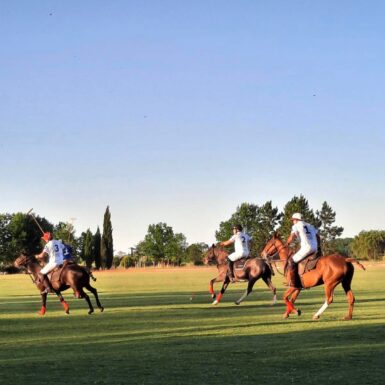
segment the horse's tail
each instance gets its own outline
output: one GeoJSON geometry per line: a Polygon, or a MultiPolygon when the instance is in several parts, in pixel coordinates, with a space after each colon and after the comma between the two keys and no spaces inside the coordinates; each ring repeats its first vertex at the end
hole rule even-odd
{"type": "Polygon", "coordinates": [[[366,269],[359,261],[354,258],[346,258],[345,260],[348,262],[350,262],[358,265],[362,270],[366,270],[366,269]]]}
{"type": "Polygon", "coordinates": [[[94,276],[90,268],[86,267],[85,268],[85,269],[87,273],[94,282],[97,280],[94,276]]]}

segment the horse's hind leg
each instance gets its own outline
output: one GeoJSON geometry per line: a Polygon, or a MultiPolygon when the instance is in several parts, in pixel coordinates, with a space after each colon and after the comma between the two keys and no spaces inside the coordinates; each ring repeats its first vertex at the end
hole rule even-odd
{"type": "Polygon", "coordinates": [[[221,291],[216,298],[212,303],[213,305],[217,305],[220,301],[230,282],[230,280],[228,276],[226,275],[224,282],[222,286],[221,291]]]}
{"type": "Polygon", "coordinates": [[[318,311],[314,314],[313,319],[313,320],[317,320],[319,319],[321,315],[333,301],[333,296],[335,287],[339,284],[338,280],[337,282],[325,283],[325,301],[324,303],[318,311]]]}
{"type": "Polygon", "coordinates": [[[75,290],[77,292],[79,296],[78,298],[84,298],[86,301],[89,307],[89,309],[88,314],[92,314],[94,312],[94,308],[93,307],[90,299],[88,295],[84,292],[83,288],[79,288],[75,290]]]}
{"type": "Polygon", "coordinates": [[[346,320],[350,320],[352,319],[353,309],[355,301],[355,298],[351,289],[351,285],[352,275],[349,277],[345,277],[343,281],[342,280],[342,285],[347,297],[348,305],[349,303],[348,314],[342,319],[346,320]]]}
{"type": "Polygon", "coordinates": [[[244,293],[239,299],[235,301],[235,304],[238,305],[250,294],[255,283],[257,279],[253,279],[248,282],[248,284],[247,288],[244,293]]]}
{"type": "Polygon", "coordinates": [[[263,280],[273,293],[273,301],[272,305],[275,305],[277,302],[276,289],[272,283],[271,278],[272,277],[262,277],[263,280]]]}
{"type": "Polygon", "coordinates": [[[66,314],[69,314],[69,306],[67,302],[65,300],[63,296],[60,291],[56,291],[55,289],[55,293],[59,299],[63,307],[66,314]]]}
{"type": "Polygon", "coordinates": [[[93,293],[94,296],[98,307],[102,313],[104,311],[104,307],[101,304],[99,300],[98,294],[96,289],[94,288],[89,284],[85,285],[86,289],[93,293]]]}

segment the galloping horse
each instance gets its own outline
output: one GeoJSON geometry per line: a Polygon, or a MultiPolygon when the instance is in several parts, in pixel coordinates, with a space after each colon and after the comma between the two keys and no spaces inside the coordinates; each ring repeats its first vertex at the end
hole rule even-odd
{"type": "MultiPolygon", "coordinates": [[[[65,290],[71,287],[74,291],[76,298],[85,298],[88,304],[89,308],[88,314],[92,314],[94,310],[89,297],[83,290],[85,288],[94,294],[98,308],[103,312],[104,309],[99,300],[97,290],[90,285],[90,275],[85,268],[73,263],[62,266],[62,269],[53,271],[51,279],[51,284],[55,293],[59,298],[67,315],[69,312],[69,307],[60,292],[65,290]]],[[[22,254],[14,261],[14,266],[18,268],[25,267],[30,275],[33,277],[33,281],[41,292],[42,302],[42,306],[39,314],[44,315],[46,311],[46,305],[47,293],[44,285],[39,279],[39,274],[41,267],[36,258],[33,256],[22,254]]]]}
{"type": "MultiPolygon", "coordinates": [[[[242,296],[234,303],[238,305],[250,294],[255,283],[261,277],[263,280],[273,293],[273,304],[276,304],[276,289],[271,282],[272,271],[269,265],[262,258],[253,258],[247,260],[241,270],[236,268],[236,264],[234,267],[234,276],[236,280],[245,280],[249,282],[246,290],[242,296]]],[[[219,275],[210,281],[209,291],[212,296],[213,301],[213,305],[217,305],[220,301],[230,282],[230,280],[227,274],[228,266],[228,259],[227,261],[228,252],[223,248],[212,245],[206,253],[204,259],[204,263],[208,264],[215,261],[218,269],[219,275]],[[224,282],[222,286],[221,291],[217,296],[214,291],[214,282],[224,282]]]]}
{"type": "MultiPolygon", "coordinates": [[[[333,254],[320,257],[315,268],[303,274],[301,278],[302,288],[297,288],[293,287],[289,287],[284,294],[283,298],[286,304],[286,311],[283,317],[286,318],[293,312],[300,316],[301,312],[294,307],[294,303],[300,292],[303,288],[309,288],[324,284],[325,298],[325,302],[319,310],[313,316],[313,320],[317,320],[320,316],[332,302],[334,290],[337,285],[341,283],[346,294],[349,306],[348,313],[343,319],[346,320],[352,320],[353,308],[355,300],[351,287],[351,283],[354,272],[354,268],[353,263],[357,264],[361,269],[365,270],[365,267],[358,261],[352,258],[347,258],[338,254],[333,254]]],[[[284,262],[285,266],[284,270],[287,279],[288,272],[286,267],[289,256],[288,246],[284,244],[278,235],[276,233],[266,244],[262,252],[262,257],[268,259],[278,253],[280,260],[284,262]]]]}

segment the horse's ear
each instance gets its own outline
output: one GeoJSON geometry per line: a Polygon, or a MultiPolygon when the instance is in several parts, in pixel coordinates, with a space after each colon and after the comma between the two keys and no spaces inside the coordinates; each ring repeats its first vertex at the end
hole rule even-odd
{"type": "Polygon", "coordinates": [[[273,235],[273,239],[274,237],[275,239],[280,237],[279,232],[277,231],[275,231],[273,235]]]}
{"type": "Polygon", "coordinates": [[[211,247],[214,248],[217,246],[213,243],[211,247]]]}

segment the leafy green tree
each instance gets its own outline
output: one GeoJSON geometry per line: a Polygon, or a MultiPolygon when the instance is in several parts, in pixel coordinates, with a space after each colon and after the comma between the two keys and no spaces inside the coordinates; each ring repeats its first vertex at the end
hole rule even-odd
{"type": "Polygon", "coordinates": [[[385,251],[385,231],[381,230],[372,230],[370,231],[361,231],[353,240],[350,245],[351,250],[354,257],[361,259],[370,259],[379,260],[383,258],[385,251]]]}
{"type": "Polygon", "coordinates": [[[239,224],[243,226],[244,230],[251,235],[255,231],[258,226],[258,212],[259,208],[257,205],[248,203],[243,203],[237,207],[236,212],[231,215],[230,219],[227,220],[220,223],[219,229],[215,234],[217,241],[224,241],[229,239],[232,235],[232,231],[231,229],[232,225],[239,224]]]}
{"type": "Polygon", "coordinates": [[[205,243],[193,243],[186,248],[185,257],[186,262],[192,263],[195,265],[202,265],[203,263],[203,258],[204,254],[208,249],[208,245],[205,243]]]}
{"type": "Polygon", "coordinates": [[[58,224],[54,226],[53,230],[53,234],[54,238],[59,240],[60,239],[64,242],[68,244],[72,244],[71,240],[75,240],[75,233],[73,227],[70,223],[60,222],[58,224]]]}
{"type": "Polygon", "coordinates": [[[272,234],[279,222],[282,215],[277,208],[273,208],[271,200],[259,207],[258,205],[247,203],[243,203],[237,207],[236,212],[232,214],[229,220],[221,222],[219,229],[216,233],[216,237],[217,241],[221,241],[228,240],[233,235],[231,228],[233,224],[241,224],[246,232],[251,236],[253,240],[251,244],[251,254],[258,254],[263,248],[265,244],[272,234]]]}
{"type": "Polygon", "coordinates": [[[350,246],[353,240],[353,238],[336,238],[333,243],[334,251],[345,256],[351,256],[351,248],[350,246]]]}
{"type": "Polygon", "coordinates": [[[98,226],[95,235],[94,233],[93,242],[93,248],[95,267],[98,271],[101,267],[101,236],[99,227],[98,226]]]}
{"type": "Polygon", "coordinates": [[[107,206],[104,216],[103,227],[103,232],[101,240],[101,256],[102,264],[104,263],[105,268],[110,269],[113,263],[113,242],[112,231],[111,216],[109,206],[107,206]]]}
{"type": "Polygon", "coordinates": [[[175,233],[173,238],[172,239],[168,244],[166,247],[166,261],[165,261],[168,265],[169,263],[180,266],[185,258],[185,251],[187,247],[187,243],[185,235],[181,233],[175,233]]]}
{"type": "Polygon", "coordinates": [[[12,235],[9,228],[9,224],[12,218],[12,214],[0,214],[0,266],[4,265],[12,260],[11,245],[12,235]]]}
{"type": "Polygon", "coordinates": [[[286,204],[284,208],[282,222],[281,220],[281,225],[278,231],[283,237],[287,239],[290,234],[291,230],[292,224],[290,220],[293,214],[297,212],[301,213],[305,221],[313,225],[317,228],[320,226],[320,222],[316,217],[312,209],[310,209],[307,199],[301,194],[299,197],[295,196],[288,202],[286,204]]]}
{"type": "MultiPolygon", "coordinates": [[[[8,225],[8,229],[11,235],[11,239],[8,246],[9,246],[10,257],[12,260],[19,255],[22,250],[30,254],[35,254],[41,252],[43,245],[41,239],[42,234],[40,230],[37,226],[32,217],[23,213],[17,213],[12,215],[12,217],[8,225]]],[[[34,216],[44,231],[53,231],[53,225],[44,218],[38,216],[34,216]]]]}
{"type": "Polygon", "coordinates": [[[186,239],[184,235],[180,233],[174,234],[173,229],[165,223],[154,224],[149,225],[147,233],[144,240],[137,245],[137,251],[140,255],[144,255],[150,258],[154,265],[162,263],[169,263],[180,264],[182,260],[184,251],[186,248],[186,239]]]}
{"type": "Polygon", "coordinates": [[[265,204],[258,208],[257,217],[257,221],[258,225],[254,229],[254,230],[251,234],[253,242],[253,251],[259,255],[265,245],[272,235],[276,229],[282,216],[277,207],[273,207],[272,202],[268,200],[265,204]]]}
{"type": "Polygon", "coordinates": [[[316,210],[316,215],[317,219],[320,224],[319,230],[319,234],[321,238],[321,246],[323,254],[328,254],[332,253],[335,249],[335,239],[343,233],[343,227],[333,226],[335,219],[336,214],[329,205],[324,201],[322,206],[321,211],[316,210]]]}

